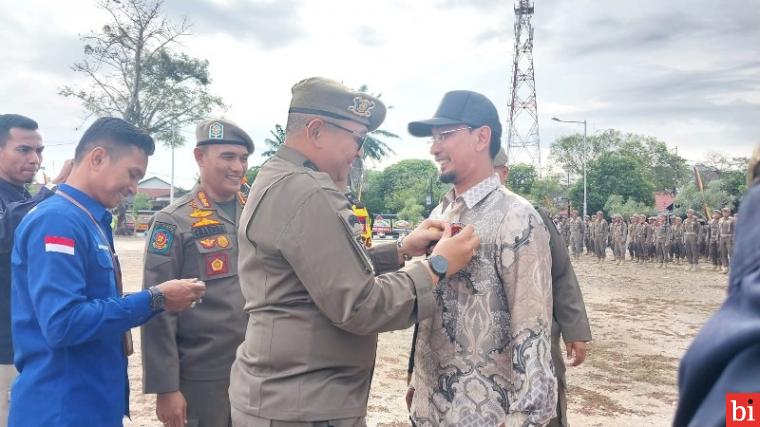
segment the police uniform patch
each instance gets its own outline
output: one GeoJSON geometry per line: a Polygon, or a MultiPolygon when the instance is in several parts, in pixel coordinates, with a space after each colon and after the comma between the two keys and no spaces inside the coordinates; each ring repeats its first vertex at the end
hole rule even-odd
{"type": "Polygon", "coordinates": [[[228,237],[224,235],[221,235],[216,238],[216,244],[221,248],[225,248],[229,247],[230,243],[228,237]]]}
{"type": "Polygon", "coordinates": [[[217,253],[209,254],[205,255],[206,274],[209,276],[213,276],[228,273],[229,269],[229,263],[228,265],[229,257],[225,251],[221,253],[217,253]]]}
{"type": "Polygon", "coordinates": [[[204,218],[213,215],[214,211],[210,210],[206,210],[194,209],[190,214],[189,216],[193,218],[204,218]]]}
{"type": "Polygon", "coordinates": [[[218,122],[213,122],[209,127],[209,131],[208,138],[211,139],[224,139],[224,127],[222,123],[218,122]]]}
{"type": "Polygon", "coordinates": [[[176,225],[160,222],[155,222],[148,246],[148,252],[161,255],[167,254],[171,248],[174,238],[174,234],[176,230],[176,225]]]}
{"type": "Polygon", "coordinates": [[[220,221],[214,219],[208,218],[201,218],[201,219],[192,224],[192,228],[198,228],[207,226],[220,224],[220,221]]]}
{"type": "Polygon", "coordinates": [[[358,116],[370,118],[371,114],[371,110],[375,108],[375,104],[374,101],[358,96],[353,99],[354,103],[346,109],[351,112],[358,116]]]}
{"type": "Polygon", "coordinates": [[[212,238],[206,238],[202,239],[199,239],[198,241],[204,249],[210,249],[216,246],[216,239],[212,238]]]}
{"type": "Polygon", "coordinates": [[[227,232],[224,224],[217,224],[211,225],[197,227],[192,229],[193,236],[197,239],[220,234],[224,234],[227,232]]]}
{"type": "Polygon", "coordinates": [[[202,207],[207,209],[211,207],[211,205],[206,194],[203,191],[199,191],[197,194],[198,199],[201,203],[202,207]]]}

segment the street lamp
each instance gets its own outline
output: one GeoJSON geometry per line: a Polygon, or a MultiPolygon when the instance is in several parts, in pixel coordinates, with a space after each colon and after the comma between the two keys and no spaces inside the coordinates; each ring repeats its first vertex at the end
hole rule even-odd
{"type": "Polygon", "coordinates": [[[583,149],[582,163],[583,177],[583,214],[585,219],[587,213],[587,191],[586,168],[587,142],[587,121],[585,120],[581,121],[563,120],[553,116],[552,120],[564,123],[568,123],[583,124],[584,128],[583,149]]]}

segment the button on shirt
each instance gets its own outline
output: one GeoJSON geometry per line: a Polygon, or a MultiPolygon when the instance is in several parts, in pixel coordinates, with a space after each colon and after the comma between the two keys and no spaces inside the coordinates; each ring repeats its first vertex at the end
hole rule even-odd
{"type": "Polygon", "coordinates": [[[463,270],[440,282],[434,291],[436,306],[433,317],[419,322],[413,384],[416,389],[411,410],[414,421],[420,426],[449,426],[545,425],[555,414],[557,394],[550,351],[550,336],[552,316],[551,260],[548,230],[536,211],[528,201],[501,186],[497,175],[493,175],[460,195],[455,195],[453,188],[429,216],[433,219],[473,224],[481,243],[470,263],[463,270]]]}
{"type": "Polygon", "coordinates": [[[13,427],[38,426],[121,426],[123,415],[128,413],[127,361],[122,348],[122,333],[150,319],[151,315],[149,291],[145,291],[124,297],[118,295],[113,261],[110,252],[113,244],[110,226],[112,216],[103,206],[85,194],[68,185],[62,185],[58,188],[87,208],[108,238],[106,242],[85,212],[58,194],[44,201],[26,215],[16,231],[12,259],[12,329],[15,346],[15,365],[20,373],[12,389],[13,400],[10,410],[9,425],[13,427]]]}

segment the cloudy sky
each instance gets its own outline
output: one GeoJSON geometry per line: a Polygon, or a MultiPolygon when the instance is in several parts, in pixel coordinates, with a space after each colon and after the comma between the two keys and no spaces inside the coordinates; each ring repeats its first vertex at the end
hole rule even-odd
{"type": "MultiPolygon", "coordinates": [[[[392,107],[383,127],[402,136],[390,144],[397,154],[377,168],[405,158],[429,158],[427,144],[406,134],[406,122],[431,116],[446,90],[469,89],[486,94],[498,106],[502,122],[506,122],[513,47],[514,14],[510,0],[385,0],[381,1],[295,0],[166,0],[164,10],[174,21],[186,16],[193,24],[193,35],[182,40],[187,54],[210,61],[213,93],[222,97],[230,107],[225,116],[237,122],[252,135],[261,153],[264,139],[276,123],[284,124],[292,84],[308,76],[326,76],[356,87],[366,84],[392,107]]],[[[656,136],[691,161],[703,160],[710,150],[745,157],[760,140],[760,5],[757,0],[607,0],[542,0],[536,1],[534,49],[542,157],[546,160],[550,143],[561,136],[583,128],[550,120],[554,116],[567,120],[588,120],[590,133],[610,128],[656,136]]],[[[70,0],[63,2],[1,0],[0,33],[5,55],[0,71],[0,111],[25,114],[39,121],[47,146],[44,167],[53,174],[72,153],[83,130],[91,122],[77,101],[56,95],[62,85],[83,81],[69,67],[82,58],[83,44],[77,35],[102,27],[108,19],[92,0],[70,0]]],[[[177,151],[177,185],[191,187],[196,168],[191,155],[193,128],[183,130],[191,143],[177,151]]],[[[170,154],[163,148],[150,161],[148,174],[169,180],[170,154]]],[[[260,164],[261,158],[255,154],[250,165],[260,164]]]]}

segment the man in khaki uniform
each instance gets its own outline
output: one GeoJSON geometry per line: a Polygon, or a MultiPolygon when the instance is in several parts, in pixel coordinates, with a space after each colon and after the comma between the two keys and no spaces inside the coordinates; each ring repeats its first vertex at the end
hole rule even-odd
{"type": "Polygon", "coordinates": [[[450,238],[451,228],[440,221],[425,221],[397,244],[376,245],[367,250],[360,242],[362,226],[352,212],[348,200],[335,184],[345,182],[352,163],[360,156],[366,133],[379,128],[387,109],[379,99],[320,77],[303,80],[293,87],[284,145],[261,169],[254,182],[238,228],[240,282],[249,319],[245,339],[239,348],[231,372],[230,397],[234,427],[283,426],[363,426],[375,357],[378,332],[405,328],[432,315],[434,303],[433,288],[439,279],[455,273],[468,263],[479,243],[471,225],[450,238]],[[432,241],[439,239],[428,262],[415,261],[398,270],[411,256],[423,255],[432,241]]]}
{"type": "Polygon", "coordinates": [[[582,219],[578,215],[577,211],[573,210],[571,213],[571,219],[568,220],[570,246],[571,246],[573,258],[578,260],[583,250],[583,233],[584,225],[582,219]]]}
{"type": "Polygon", "coordinates": [[[597,258],[597,262],[603,262],[606,258],[606,252],[609,229],[609,225],[605,218],[602,211],[598,211],[596,215],[596,222],[594,226],[594,239],[595,251],[597,258]]]}
{"type": "Polygon", "coordinates": [[[658,215],[655,231],[655,252],[658,263],[658,267],[661,268],[665,267],[669,260],[670,241],[672,240],[670,227],[665,216],[665,215],[658,215]]]}
{"type": "MultiPolygon", "coordinates": [[[[548,427],[567,427],[566,365],[562,347],[560,343],[560,336],[565,344],[565,350],[571,366],[578,366],[585,361],[587,342],[592,341],[592,337],[581,290],[567,249],[561,243],[560,234],[551,220],[547,211],[542,208],[536,208],[548,228],[550,239],[552,287],[552,321],[551,351],[557,382],[558,397],[557,402],[557,416],[549,422],[548,427]]],[[[569,220],[572,245],[576,260],[582,249],[582,240],[581,229],[583,222],[574,209],[569,220]],[[580,248],[575,252],[576,247],[580,248]]],[[[501,182],[506,185],[509,171],[508,160],[502,147],[494,160],[494,169],[499,173],[501,182]]]]}
{"type": "Polygon", "coordinates": [[[676,215],[673,219],[674,223],[672,227],[671,257],[677,265],[681,265],[681,260],[684,256],[685,252],[684,241],[684,228],[682,222],[682,218],[676,215]]]}
{"type": "Polygon", "coordinates": [[[627,247],[629,255],[629,259],[633,262],[636,263],[635,252],[635,240],[637,224],[637,220],[635,215],[631,215],[627,224],[628,233],[627,234],[627,247]]]}
{"type": "Polygon", "coordinates": [[[713,265],[712,271],[717,271],[720,267],[719,236],[719,223],[722,216],[721,211],[716,208],[713,212],[712,219],[708,222],[709,232],[708,240],[709,242],[709,258],[713,265]]]}
{"type": "Polygon", "coordinates": [[[621,265],[625,259],[625,245],[628,234],[627,224],[623,221],[622,216],[618,214],[613,214],[613,223],[611,227],[611,234],[613,246],[613,252],[616,264],[621,265]]]}
{"type": "Polygon", "coordinates": [[[721,258],[721,273],[728,274],[732,248],[734,229],[734,221],[731,217],[731,210],[727,207],[723,207],[721,211],[723,216],[719,221],[718,225],[719,233],[719,250],[721,258]]]}
{"type": "Polygon", "coordinates": [[[684,232],[684,240],[686,256],[689,264],[686,271],[696,271],[699,259],[698,242],[699,225],[693,209],[689,209],[687,212],[687,219],[683,222],[684,232]]]}
{"type": "Polygon", "coordinates": [[[251,138],[240,128],[227,120],[219,119],[201,123],[196,130],[197,144],[194,154],[200,170],[200,182],[190,192],[156,214],[149,235],[145,257],[143,284],[145,289],[169,279],[197,277],[207,284],[207,292],[202,302],[192,309],[181,313],[162,313],[141,328],[144,393],[157,393],[156,410],[159,420],[168,425],[210,427],[227,427],[230,422],[230,408],[228,394],[230,368],[237,348],[244,338],[246,321],[237,268],[237,226],[245,201],[245,195],[240,192],[240,183],[246,172],[248,157],[255,149],[251,138]]]}

